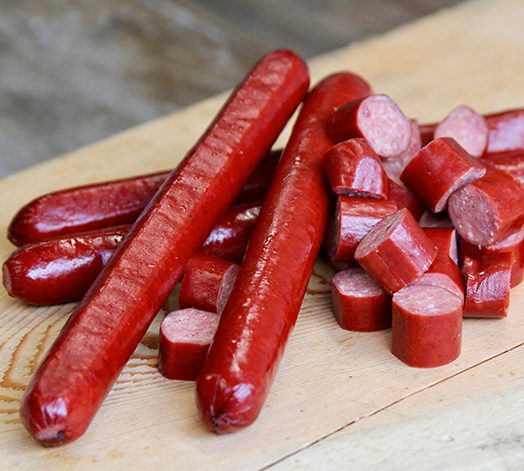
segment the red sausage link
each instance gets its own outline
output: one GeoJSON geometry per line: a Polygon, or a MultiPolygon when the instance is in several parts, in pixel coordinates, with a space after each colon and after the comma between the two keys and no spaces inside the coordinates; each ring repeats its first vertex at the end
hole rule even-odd
{"type": "Polygon", "coordinates": [[[387,292],[391,294],[401,289],[414,281],[426,271],[436,257],[437,249],[418,224],[407,209],[402,209],[380,221],[371,229],[358,245],[355,254],[355,259],[387,292]]]}
{"type": "Polygon", "coordinates": [[[300,308],[324,234],[331,203],[330,189],[322,167],[322,157],[333,144],[326,134],[327,119],[336,107],[343,103],[371,93],[367,83],[353,74],[342,73],[328,76],[310,92],[300,112],[276,172],[274,180],[264,204],[232,292],[221,318],[220,324],[197,382],[197,404],[202,421],[214,432],[223,433],[241,429],[253,423],[259,415],[276,373],[289,335],[295,324],[300,308]]]}
{"type": "MultiPolygon", "coordinates": [[[[80,301],[86,293],[121,241],[130,229],[130,224],[113,228],[107,228],[70,236],[56,237],[43,241],[24,245],[13,252],[3,265],[3,283],[9,295],[33,304],[57,304],[80,301]]],[[[252,231],[259,213],[261,202],[256,202],[231,207],[218,222],[204,243],[199,252],[203,254],[239,264],[243,257],[252,231]]]]}
{"type": "Polygon", "coordinates": [[[520,182],[524,184],[524,150],[519,150],[515,151],[511,151],[487,154],[480,158],[481,162],[488,168],[497,169],[505,171],[517,178],[520,182]]]}
{"type": "Polygon", "coordinates": [[[331,263],[336,266],[335,262],[346,262],[350,264],[355,264],[355,260],[354,256],[356,248],[362,239],[376,223],[397,211],[397,207],[396,203],[389,201],[343,196],[338,196],[334,212],[330,220],[325,239],[326,252],[331,263]]]}
{"type": "Polygon", "coordinates": [[[211,342],[218,326],[220,315],[213,312],[208,312],[193,308],[178,310],[170,313],[163,320],[160,327],[160,335],[158,359],[158,368],[162,375],[169,379],[176,380],[195,381],[200,371],[211,342]]]}
{"type": "Polygon", "coordinates": [[[42,444],[51,446],[70,442],[83,434],[115,381],[152,321],[182,275],[185,265],[201,246],[221,215],[227,210],[262,158],[269,150],[307,92],[309,79],[307,67],[303,60],[291,51],[279,50],[268,54],[258,62],[246,78],[235,90],[207,131],[172,173],[117,250],[81,303],[76,308],[34,375],[22,399],[21,418],[28,431],[42,444]]]}
{"type": "Polygon", "coordinates": [[[465,257],[462,268],[466,282],[466,297],[463,316],[468,317],[495,318],[502,318],[507,316],[509,306],[511,282],[511,270],[514,259],[513,254],[509,252],[485,255],[475,258],[465,257]]]}
{"type": "Polygon", "coordinates": [[[238,264],[240,264],[244,256],[246,248],[259,215],[262,203],[261,201],[234,206],[232,206],[221,218],[204,243],[199,252],[205,255],[212,256],[238,264]]]}
{"type": "Polygon", "coordinates": [[[486,151],[487,154],[494,153],[519,150],[524,152],[524,109],[514,109],[486,115],[485,116],[489,131],[488,136],[488,143],[486,151]]]}
{"type": "Polygon", "coordinates": [[[448,290],[434,286],[412,285],[399,291],[393,295],[392,312],[392,353],[402,361],[411,367],[428,368],[442,366],[454,361],[460,355],[462,340],[462,301],[448,290]]]}
{"type": "Polygon", "coordinates": [[[352,331],[371,332],[386,329],[391,326],[391,296],[363,270],[359,266],[338,272],[332,279],[332,307],[333,313],[339,324],[344,329],[352,331]]]}
{"type": "Polygon", "coordinates": [[[450,194],[464,185],[484,175],[486,171],[484,166],[477,159],[472,157],[452,138],[443,137],[433,140],[420,151],[405,167],[400,177],[402,182],[432,211],[437,213],[445,210],[450,194]]]}
{"type": "Polygon", "coordinates": [[[514,258],[514,262],[512,266],[511,277],[511,288],[515,287],[521,283],[524,279],[524,229],[521,229],[498,242],[492,245],[485,247],[474,245],[460,238],[459,247],[461,265],[466,256],[475,259],[483,255],[502,253],[509,252],[513,254],[514,258]]]}
{"type": "Polygon", "coordinates": [[[380,94],[360,98],[342,105],[336,109],[328,123],[328,135],[336,143],[349,139],[359,137],[365,138],[378,155],[385,158],[397,156],[407,149],[411,134],[411,126],[410,122],[391,98],[386,95],[380,94]]]}
{"type": "Polygon", "coordinates": [[[178,300],[181,309],[190,308],[194,308],[205,311],[214,312],[221,314],[226,303],[238,273],[239,267],[237,264],[222,260],[215,257],[211,257],[196,253],[189,261],[185,269],[180,288],[178,300]]]}
{"type": "Polygon", "coordinates": [[[456,230],[452,227],[434,227],[423,227],[424,232],[435,245],[438,251],[447,254],[458,266],[458,236],[456,230]]]}
{"type": "Polygon", "coordinates": [[[397,204],[398,209],[402,209],[405,208],[409,210],[415,220],[419,220],[426,210],[426,208],[420,200],[407,188],[400,181],[396,181],[392,178],[388,178],[388,200],[397,204]]]}
{"type": "Polygon", "coordinates": [[[162,172],[148,175],[83,186],[46,194],[32,201],[20,209],[14,217],[8,228],[8,239],[17,246],[40,241],[53,237],[78,233],[120,225],[129,224],[134,222],[168,176],[170,172],[162,172]]]}
{"type": "MultiPolygon", "coordinates": [[[[169,171],[77,187],[47,194],[32,201],[19,210],[8,227],[8,239],[17,246],[48,239],[52,237],[75,234],[113,226],[133,223],[169,175],[169,171]]],[[[260,163],[253,174],[235,199],[234,204],[238,205],[262,200],[267,192],[282,150],[270,151],[260,163]]]]}
{"type": "Polygon", "coordinates": [[[475,157],[480,157],[486,149],[488,141],[488,127],[485,118],[468,106],[462,105],[453,109],[436,128],[434,132],[433,139],[445,137],[453,138],[467,153],[475,157]]]}
{"type": "Polygon", "coordinates": [[[464,300],[465,294],[465,288],[463,274],[458,266],[450,257],[447,253],[438,251],[435,259],[426,272],[425,272],[410,285],[428,285],[441,287],[450,291],[462,300],[464,300]]]}
{"type": "Polygon", "coordinates": [[[332,147],[326,154],[323,160],[324,168],[334,194],[338,195],[355,196],[382,199],[387,199],[387,177],[379,157],[369,145],[365,139],[360,138],[344,141],[332,147]]]}
{"type": "Polygon", "coordinates": [[[68,303],[81,300],[89,288],[93,283],[122,240],[129,231],[130,226],[126,225],[80,234],[74,237],[56,238],[32,244],[24,245],[13,252],[3,265],[3,283],[9,295],[35,305],[68,303]]]}
{"type": "Polygon", "coordinates": [[[506,172],[499,170],[487,172],[485,176],[462,187],[450,196],[448,206],[448,212],[451,220],[459,235],[467,241],[475,245],[488,246],[494,244],[511,233],[519,230],[524,223],[524,187],[519,180],[506,172]]]}

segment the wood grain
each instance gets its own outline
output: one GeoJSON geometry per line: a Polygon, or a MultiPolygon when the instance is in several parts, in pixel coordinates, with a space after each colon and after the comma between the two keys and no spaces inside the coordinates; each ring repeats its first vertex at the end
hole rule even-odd
{"type": "MultiPolygon", "coordinates": [[[[340,329],[330,312],[329,269],[319,259],[280,370],[262,414],[251,428],[236,434],[215,437],[202,427],[195,411],[193,383],[165,381],[155,369],[159,315],[135,353],[86,434],[76,442],[58,449],[43,449],[30,438],[18,420],[18,403],[33,371],[74,306],[34,308],[7,297],[4,292],[0,297],[0,442],[3,469],[149,469],[159,466],[181,469],[359,469],[485,469],[496,470],[519,469],[522,463],[522,412],[524,336],[524,286],[513,289],[508,319],[465,319],[462,356],[450,365],[429,370],[408,368],[390,354],[390,331],[374,333],[351,333],[340,329]]],[[[407,114],[425,121],[440,119],[456,104],[465,103],[483,112],[524,105],[524,91],[520,73],[524,68],[524,38],[520,20],[524,15],[524,4],[517,0],[476,0],[359,44],[331,52],[310,62],[314,82],[330,72],[348,69],[365,76],[376,90],[390,94],[407,114]]],[[[171,167],[182,157],[221,105],[222,95],[0,181],[3,197],[0,203],[1,231],[19,206],[41,193],[71,185],[171,167]]],[[[0,255],[5,259],[13,248],[4,239],[0,243],[0,255]]]]}

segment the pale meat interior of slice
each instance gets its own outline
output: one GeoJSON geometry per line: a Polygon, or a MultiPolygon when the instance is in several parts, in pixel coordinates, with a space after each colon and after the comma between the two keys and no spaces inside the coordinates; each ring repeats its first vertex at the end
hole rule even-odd
{"type": "Polygon", "coordinates": [[[445,315],[461,308],[462,302],[460,298],[446,289],[439,287],[427,285],[411,285],[399,291],[394,294],[394,301],[399,307],[408,312],[415,315],[431,316],[440,315],[445,315]]]}
{"type": "Polygon", "coordinates": [[[216,331],[220,317],[218,314],[191,308],[171,312],[164,320],[161,325],[163,335],[172,342],[188,342],[200,344],[209,344],[212,340],[216,331]]]}
{"type": "Polygon", "coordinates": [[[355,267],[340,272],[335,275],[333,279],[333,284],[341,294],[349,294],[356,297],[371,297],[381,295],[384,291],[381,286],[374,281],[369,275],[360,268],[355,267]]]}
{"type": "Polygon", "coordinates": [[[386,95],[374,95],[365,100],[360,107],[358,113],[359,123],[362,132],[378,155],[387,157],[397,155],[404,151],[408,146],[411,135],[411,124],[403,114],[396,104],[386,95]]]}
{"type": "Polygon", "coordinates": [[[405,214],[405,211],[400,210],[384,219],[375,225],[362,240],[357,248],[356,254],[357,258],[370,252],[377,246],[390,237],[390,236],[395,230],[401,222],[405,214]]]}

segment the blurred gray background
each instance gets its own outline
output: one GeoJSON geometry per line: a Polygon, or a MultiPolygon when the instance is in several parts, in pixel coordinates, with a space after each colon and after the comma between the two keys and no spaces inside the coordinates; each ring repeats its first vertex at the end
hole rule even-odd
{"type": "Polygon", "coordinates": [[[260,56],[274,48],[293,48],[306,59],[379,33],[433,12],[457,4],[460,0],[260,0],[103,0],[0,0],[0,178],[43,161],[102,139],[127,128],[172,112],[179,108],[233,87],[260,56]]]}

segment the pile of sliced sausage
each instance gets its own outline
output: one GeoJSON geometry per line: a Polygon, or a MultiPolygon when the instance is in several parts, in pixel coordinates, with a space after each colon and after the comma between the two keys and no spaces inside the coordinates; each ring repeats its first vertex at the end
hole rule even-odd
{"type": "Polygon", "coordinates": [[[524,279],[524,109],[482,116],[467,106],[459,106],[439,123],[420,126],[416,119],[408,119],[388,95],[374,94],[365,80],[349,72],[330,75],[310,89],[306,64],[292,51],[277,50],[261,59],[234,92],[206,131],[175,170],[59,191],[38,198],[20,209],[9,226],[8,237],[18,247],[3,265],[3,284],[10,295],[36,305],[80,301],[31,381],[22,400],[21,419],[28,430],[43,446],[61,445],[82,436],[135,347],[179,281],[178,309],[165,316],[160,328],[159,369],[166,378],[196,381],[198,410],[204,423],[217,434],[241,429],[253,423],[262,408],[297,317],[316,258],[322,255],[336,272],[332,280],[333,314],[343,329],[365,332],[392,328],[392,353],[411,367],[437,367],[454,361],[461,352],[462,317],[506,317],[511,289],[524,279]],[[271,151],[275,141],[298,106],[302,105],[285,149],[271,151]]]}

